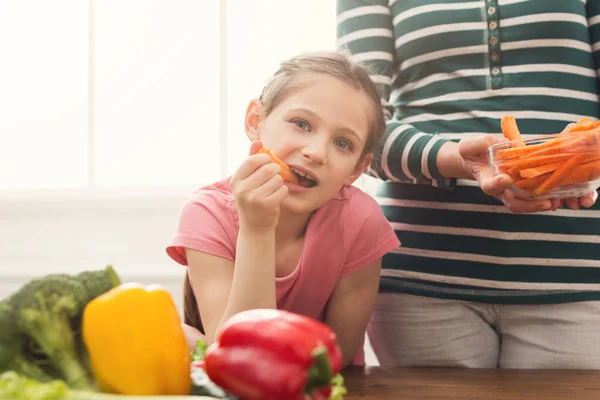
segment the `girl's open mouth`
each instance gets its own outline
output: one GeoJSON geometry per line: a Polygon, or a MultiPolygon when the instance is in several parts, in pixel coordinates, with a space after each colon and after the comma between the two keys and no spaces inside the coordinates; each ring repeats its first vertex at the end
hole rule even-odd
{"type": "Polygon", "coordinates": [[[298,180],[298,185],[307,188],[311,188],[317,186],[317,182],[315,178],[293,167],[290,167],[291,170],[297,178],[298,180]]]}

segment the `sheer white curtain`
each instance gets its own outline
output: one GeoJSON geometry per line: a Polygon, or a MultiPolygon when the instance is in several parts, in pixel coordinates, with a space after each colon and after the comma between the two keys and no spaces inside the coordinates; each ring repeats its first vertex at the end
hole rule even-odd
{"type": "Polygon", "coordinates": [[[335,2],[318,0],[299,1],[279,0],[2,0],[0,4],[0,127],[0,193],[23,189],[41,189],[143,187],[202,184],[231,173],[246,153],[248,144],[243,134],[243,117],[248,100],[256,96],[280,60],[306,50],[331,49],[335,47],[335,2]]]}
{"type": "Polygon", "coordinates": [[[99,268],[110,263],[126,278],[147,281],[172,280],[178,289],[183,269],[171,261],[163,252],[174,230],[179,208],[192,189],[232,173],[246,154],[248,143],[243,131],[243,118],[247,103],[258,94],[280,60],[308,50],[334,49],[335,45],[335,1],[314,0],[72,0],[0,0],[0,296],[28,277],[44,273],[99,268]]]}

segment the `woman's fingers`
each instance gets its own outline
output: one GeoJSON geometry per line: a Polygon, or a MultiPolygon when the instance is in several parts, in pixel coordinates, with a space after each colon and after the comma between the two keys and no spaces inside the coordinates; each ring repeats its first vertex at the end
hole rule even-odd
{"type": "Polygon", "coordinates": [[[471,160],[477,159],[487,154],[488,147],[495,144],[506,141],[506,139],[490,135],[481,135],[479,136],[467,137],[463,139],[459,142],[459,153],[464,159],[471,160]]]}
{"type": "Polygon", "coordinates": [[[565,203],[568,208],[573,210],[577,210],[581,208],[581,207],[588,208],[592,207],[596,202],[598,197],[598,191],[593,192],[578,198],[577,197],[569,198],[565,199],[565,203]]]}
{"type": "Polygon", "coordinates": [[[506,190],[502,196],[502,200],[506,207],[513,213],[517,214],[532,213],[549,211],[553,209],[555,205],[551,200],[528,200],[520,198],[510,190],[506,190]]]}
{"type": "Polygon", "coordinates": [[[598,197],[598,192],[594,192],[581,197],[575,197],[563,199],[556,199],[542,200],[541,202],[550,201],[550,208],[546,210],[546,205],[538,201],[537,204],[538,210],[533,204],[535,201],[520,199],[522,200],[517,202],[518,196],[509,194],[505,194],[503,201],[506,205],[510,204],[511,211],[518,213],[548,211],[555,211],[565,206],[572,210],[578,210],[582,207],[589,208],[593,206],[596,202],[598,197]],[[521,202],[532,203],[528,205],[521,202]],[[526,211],[532,209],[533,207],[534,211],[526,211]]]}
{"type": "Polygon", "coordinates": [[[561,133],[567,131],[573,127],[574,125],[575,127],[575,123],[571,123],[569,124],[565,127],[561,133]]]}
{"type": "Polygon", "coordinates": [[[482,190],[488,195],[497,197],[501,195],[511,186],[512,182],[511,178],[505,174],[501,174],[497,175],[491,168],[485,167],[478,171],[477,172],[477,180],[482,190]]]}
{"type": "Polygon", "coordinates": [[[591,193],[580,198],[580,205],[586,208],[591,208],[596,202],[598,198],[598,193],[599,192],[595,191],[591,193]]]}
{"type": "Polygon", "coordinates": [[[580,202],[579,198],[575,197],[571,198],[567,198],[565,201],[567,208],[571,209],[572,210],[578,210],[580,207],[580,202]]]}
{"type": "Polygon", "coordinates": [[[555,211],[563,207],[565,203],[564,199],[551,199],[552,207],[552,211],[555,211]]]}

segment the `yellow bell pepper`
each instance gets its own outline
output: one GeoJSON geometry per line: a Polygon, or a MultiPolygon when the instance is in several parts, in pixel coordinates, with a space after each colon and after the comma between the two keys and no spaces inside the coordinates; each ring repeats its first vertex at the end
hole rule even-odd
{"type": "Polygon", "coordinates": [[[190,351],[186,342],[178,313],[170,294],[158,285],[152,285],[146,288],[138,284],[123,284],[92,300],[84,309],[82,326],[84,342],[88,351],[94,376],[104,392],[128,395],[188,395],[191,389],[190,351]]]}

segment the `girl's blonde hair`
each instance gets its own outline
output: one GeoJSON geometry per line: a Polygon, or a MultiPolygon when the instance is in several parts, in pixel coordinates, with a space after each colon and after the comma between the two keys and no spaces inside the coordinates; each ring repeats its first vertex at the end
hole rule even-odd
{"type": "MultiPolygon", "coordinates": [[[[267,116],[282,101],[288,91],[299,78],[304,78],[311,74],[320,74],[334,77],[365,93],[372,102],[373,107],[373,119],[362,156],[374,151],[385,131],[385,123],[381,98],[376,86],[369,77],[367,66],[351,60],[348,54],[340,52],[321,52],[304,54],[282,62],[279,68],[263,89],[260,98],[267,116]]],[[[184,322],[205,333],[195,297],[187,271],[184,282],[184,322]]]]}
{"type": "Polygon", "coordinates": [[[333,52],[326,52],[306,53],[281,62],[279,68],[265,86],[260,97],[266,116],[282,101],[288,91],[298,79],[311,74],[321,74],[336,78],[349,85],[364,92],[371,101],[373,106],[373,118],[363,153],[363,155],[374,151],[377,147],[378,143],[384,134],[386,126],[381,101],[381,96],[376,86],[370,78],[367,65],[352,60],[349,54],[341,51],[333,52]]]}

